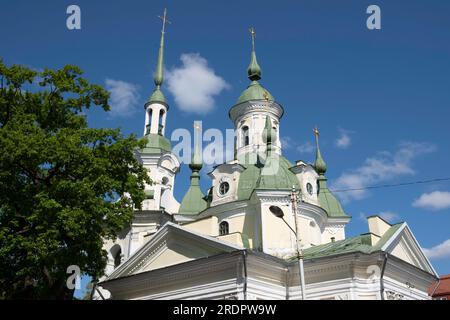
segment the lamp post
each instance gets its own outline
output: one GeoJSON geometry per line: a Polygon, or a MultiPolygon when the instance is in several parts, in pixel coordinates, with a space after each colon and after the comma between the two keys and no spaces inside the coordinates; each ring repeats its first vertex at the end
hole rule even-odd
{"type": "Polygon", "coordinates": [[[284,213],[279,207],[275,206],[271,206],[269,209],[276,217],[282,219],[289,228],[294,234],[296,238],[296,250],[297,254],[299,271],[301,290],[302,300],[306,300],[306,293],[304,271],[303,256],[303,252],[301,247],[299,244],[299,232],[297,220],[297,193],[294,185],[291,194],[292,209],[294,217],[295,230],[288,224],[284,218],[284,213]]]}

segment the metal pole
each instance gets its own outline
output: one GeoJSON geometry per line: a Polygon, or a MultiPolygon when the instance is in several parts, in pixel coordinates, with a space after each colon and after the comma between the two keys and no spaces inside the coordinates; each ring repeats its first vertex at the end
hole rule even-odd
{"type": "Polygon", "coordinates": [[[297,202],[295,185],[294,187],[293,185],[291,197],[292,203],[292,208],[294,216],[296,242],[296,247],[298,260],[299,270],[300,282],[301,288],[302,300],[306,300],[306,295],[305,280],[304,273],[303,254],[302,250],[299,244],[299,232],[297,220],[297,212],[296,208],[297,202]]]}

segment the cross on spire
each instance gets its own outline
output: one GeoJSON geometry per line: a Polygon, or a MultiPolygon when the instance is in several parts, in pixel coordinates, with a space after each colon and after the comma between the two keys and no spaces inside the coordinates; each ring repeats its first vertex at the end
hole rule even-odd
{"type": "Polygon", "coordinates": [[[316,125],[313,129],[313,132],[316,137],[320,136],[319,135],[319,131],[316,125]]]}
{"type": "Polygon", "coordinates": [[[250,29],[249,27],[249,31],[251,35],[252,39],[252,48],[254,52],[255,50],[255,42],[256,32],[254,28],[255,27],[251,27],[250,29]]]}
{"type": "Polygon", "coordinates": [[[314,137],[315,135],[316,144],[317,148],[319,147],[318,140],[320,134],[318,129],[316,125],[313,129],[314,137]]]}
{"type": "Polygon", "coordinates": [[[165,31],[165,27],[166,23],[171,24],[171,20],[170,22],[167,18],[167,10],[165,7],[164,11],[163,16],[158,16],[162,21],[163,22],[162,27],[162,31],[161,31],[164,35],[165,31]]]}

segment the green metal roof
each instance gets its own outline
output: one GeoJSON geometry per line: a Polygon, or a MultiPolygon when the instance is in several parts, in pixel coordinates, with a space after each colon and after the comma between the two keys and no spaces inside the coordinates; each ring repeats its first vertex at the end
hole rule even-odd
{"type": "Polygon", "coordinates": [[[340,203],[328,188],[327,185],[327,180],[322,174],[318,179],[319,191],[318,198],[320,206],[327,212],[328,216],[333,217],[349,217],[344,211],[340,203]]]}
{"type": "Polygon", "coordinates": [[[258,160],[256,164],[250,163],[245,163],[245,158],[240,158],[240,163],[243,164],[246,169],[240,174],[237,193],[238,197],[238,200],[242,200],[249,199],[255,189],[262,189],[291,190],[294,185],[298,190],[299,186],[298,181],[294,173],[293,173],[288,169],[293,166],[286,158],[280,155],[273,153],[266,158],[265,165],[262,165],[258,160]]]}
{"type": "Polygon", "coordinates": [[[183,198],[178,213],[184,215],[195,215],[207,208],[207,203],[204,198],[204,195],[201,190],[199,184],[200,175],[196,172],[191,175],[191,183],[189,188],[187,192],[183,198]]]}
{"type": "Polygon", "coordinates": [[[253,100],[275,101],[274,97],[264,88],[262,87],[258,81],[254,80],[250,84],[243,92],[240,96],[237,102],[237,104],[253,100]]]}
{"type": "Polygon", "coordinates": [[[153,92],[149,99],[149,102],[154,103],[154,102],[158,102],[167,103],[166,100],[166,99],[163,93],[158,86],[153,92]]]}
{"type": "MultiPolygon", "coordinates": [[[[382,246],[389,240],[400,227],[403,223],[397,223],[399,224],[392,225],[389,230],[385,233],[377,243],[373,246],[371,242],[371,234],[364,234],[343,240],[328,243],[308,248],[303,251],[305,259],[321,258],[322,257],[331,256],[348,253],[354,253],[358,252],[368,254],[381,250],[382,246]]],[[[293,261],[297,260],[296,256],[288,258],[288,260],[293,261]]]]}
{"type": "Polygon", "coordinates": [[[145,148],[141,150],[141,153],[159,153],[162,151],[171,151],[171,144],[170,140],[169,140],[163,136],[158,134],[148,134],[144,137],[148,140],[147,141],[145,148]]]}

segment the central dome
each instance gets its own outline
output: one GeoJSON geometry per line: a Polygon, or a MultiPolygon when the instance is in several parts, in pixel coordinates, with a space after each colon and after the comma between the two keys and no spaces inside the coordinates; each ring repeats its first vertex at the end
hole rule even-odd
{"type": "Polygon", "coordinates": [[[266,100],[273,101],[275,100],[273,96],[266,89],[262,87],[258,81],[254,80],[250,84],[243,92],[240,96],[237,102],[238,104],[252,100],[266,100]]]}

